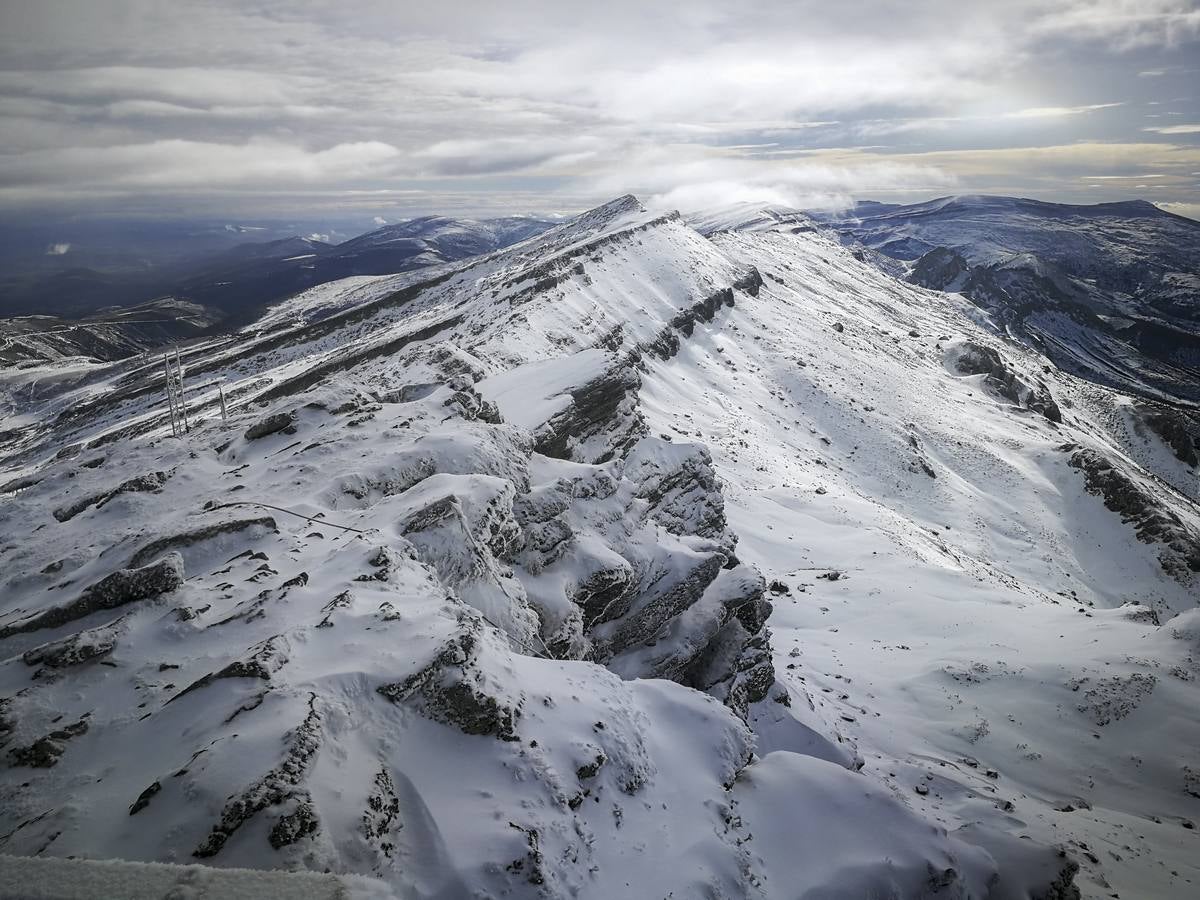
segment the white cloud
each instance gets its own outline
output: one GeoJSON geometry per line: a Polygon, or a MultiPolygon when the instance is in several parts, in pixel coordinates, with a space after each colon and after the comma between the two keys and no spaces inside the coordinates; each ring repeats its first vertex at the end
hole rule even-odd
{"type": "Polygon", "coordinates": [[[388,220],[381,216],[375,216],[373,219],[374,224],[378,226],[383,226],[388,224],[388,220]]]}
{"type": "MultiPolygon", "coordinates": [[[[246,4],[232,0],[49,0],[6,7],[0,37],[1,204],[101,202],[145,206],[224,197],[260,212],[269,204],[340,203],[370,214],[415,206],[459,210],[539,199],[541,208],[572,208],[633,189],[661,197],[742,195],[826,199],[864,191],[944,190],[977,184],[983,158],[961,154],[1041,145],[1138,143],[1146,102],[1161,102],[1197,121],[1187,73],[1158,47],[1184,58],[1200,36],[1200,9],[1186,0],[1012,0],[1004,5],[921,0],[897,16],[885,0],[855,3],[694,0],[685,5],[636,0],[431,4],[354,0],[346,10],[288,2],[246,4]]],[[[1074,190],[1087,170],[1063,171],[1054,153],[1027,155],[988,155],[987,187],[997,190],[1074,190]]],[[[1194,134],[1179,124],[1158,134],[1194,134]]]]}
{"type": "Polygon", "coordinates": [[[1200,124],[1181,124],[1177,125],[1167,126],[1146,127],[1142,129],[1143,131],[1160,133],[1161,134],[1189,134],[1200,133],[1200,124]]]}
{"type": "Polygon", "coordinates": [[[122,187],[126,189],[189,188],[210,186],[333,183],[345,183],[391,170],[401,156],[396,148],[380,142],[343,143],[316,152],[274,140],[256,140],[239,145],[180,140],[163,140],[150,143],[99,148],[65,148],[43,152],[0,156],[0,187],[39,184],[122,187]]]}
{"type": "Polygon", "coordinates": [[[1033,25],[1034,31],[1075,40],[1090,40],[1106,42],[1121,51],[1150,46],[1174,46],[1200,35],[1200,11],[1191,0],[1057,0],[1033,25]]]}
{"type": "Polygon", "coordinates": [[[625,189],[641,194],[652,208],[690,211],[739,202],[760,202],[804,208],[843,208],[860,195],[899,192],[946,192],[958,185],[954,174],[938,166],[860,154],[839,154],[828,158],[817,152],[805,158],[765,159],[727,149],[692,145],[671,145],[636,149],[615,159],[608,170],[591,182],[591,190],[598,196],[614,195],[625,189]]]}
{"type": "Polygon", "coordinates": [[[71,248],[71,244],[68,242],[62,242],[60,243],[54,243],[48,246],[45,252],[45,255],[54,256],[61,256],[67,254],[71,248]]]}
{"type": "Polygon", "coordinates": [[[1161,202],[1156,204],[1160,208],[1168,212],[1200,221],[1200,203],[1170,202],[1161,202]]]}
{"type": "Polygon", "coordinates": [[[1068,107],[1037,107],[1024,109],[1010,114],[1010,117],[1021,118],[1035,118],[1058,117],[1076,115],[1091,112],[1096,110],[1114,108],[1123,106],[1123,102],[1111,102],[1068,107]]]}

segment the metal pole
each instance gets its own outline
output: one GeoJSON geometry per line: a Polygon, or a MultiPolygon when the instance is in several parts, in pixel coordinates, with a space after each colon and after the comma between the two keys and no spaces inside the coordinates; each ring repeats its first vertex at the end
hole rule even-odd
{"type": "Polygon", "coordinates": [[[182,413],[184,432],[190,430],[187,415],[183,381],[183,375],[178,347],[175,347],[175,361],[178,380],[179,402],[182,413]]]}
{"type": "Polygon", "coordinates": [[[178,429],[176,421],[174,398],[170,366],[167,354],[164,352],[163,356],[166,390],[169,405],[172,430],[173,436],[178,436],[178,429]]]}

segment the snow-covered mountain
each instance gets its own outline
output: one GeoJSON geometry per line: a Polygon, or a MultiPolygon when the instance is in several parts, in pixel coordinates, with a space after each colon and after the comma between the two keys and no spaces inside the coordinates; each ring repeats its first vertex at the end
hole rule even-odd
{"type": "Polygon", "coordinates": [[[0,365],[17,367],[25,371],[36,369],[43,374],[64,369],[72,360],[91,362],[122,359],[170,342],[191,339],[206,332],[223,319],[217,310],[171,297],[164,297],[133,306],[104,309],[83,318],[72,320],[46,315],[0,319],[0,365]]]}
{"type": "Polygon", "coordinates": [[[484,220],[438,216],[425,216],[385,226],[338,245],[338,255],[362,261],[380,255],[411,252],[415,256],[427,256],[432,263],[456,261],[505,247],[543,232],[553,225],[551,221],[532,217],[518,216],[484,220]]]}
{"type": "MultiPolygon", "coordinates": [[[[237,327],[255,321],[266,306],[309,288],[349,276],[392,274],[464,259],[504,247],[551,228],[553,221],[523,216],[481,220],[427,216],[383,227],[336,245],[311,237],[292,236],[275,240],[250,242],[157,266],[145,266],[132,270],[107,271],[76,267],[26,284],[0,285],[0,312],[48,313],[91,317],[97,309],[109,306],[132,307],[155,298],[170,296],[207,308],[209,314],[237,327]]],[[[112,354],[98,357],[105,362],[124,357],[115,345],[112,354]]]]}
{"type": "Polygon", "coordinates": [[[183,356],[190,431],[173,438],[160,365],[125,364],[56,383],[33,400],[13,391],[0,447],[0,753],[0,853],[334,871],[363,897],[959,897],[1192,896],[1197,869],[1200,529],[1194,445],[1129,396],[1074,376],[986,325],[969,299],[901,282],[805,219],[767,210],[711,211],[690,222],[624,197],[502,250],[427,270],[327,284],[278,305],[252,327],[190,346],[183,356]]]}
{"type": "Polygon", "coordinates": [[[1095,381],[1155,400],[1182,401],[1194,407],[1200,399],[1200,224],[1139,201],[1078,206],[1004,197],[950,197],[910,206],[863,204],[845,214],[821,217],[846,238],[895,259],[913,261],[911,279],[922,286],[960,292],[974,301],[997,326],[1020,340],[1030,342],[1062,368],[1095,381]]]}

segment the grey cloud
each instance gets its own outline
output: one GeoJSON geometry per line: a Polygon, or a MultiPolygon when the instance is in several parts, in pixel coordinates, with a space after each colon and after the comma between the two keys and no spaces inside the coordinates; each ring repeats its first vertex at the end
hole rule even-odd
{"type": "Polygon", "coordinates": [[[1126,147],[1153,148],[1176,204],[1200,201],[1196,185],[1178,178],[1199,140],[1188,123],[1200,120],[1188,72],[1200,41],[1200,12],[1181,0],[1016,0],[1006,5],[925,0],[894,16],[884,0],[851,4],[695,1],[685,5],[613,1],[424,4],[361,0],[338,6],[277,0],[158,3],[151,0],[48,0],[35,4],[3,0],[0,37],[0,205],[15,210],[78,203],[195,204],[197,195],[238,208],[340,204],[382,212],[403,208],[487,210],[540,198],[541,210],[569,208],[631,190],[662,198],[745,193],[823,202],[876,191],[898,196],[952,190],[1040,191],[1052,200],[1121,197],[1129,186],[1084,187],[1081,174],[1123,174],[1126,147]],[[1053,148],[1110,145],[1074,172],[1053,148]],[[1146,102],[1170,103],[1177,122],[1143,119],[1146,102]],[[1035,148],[1032,156],[992,155],[981,169],[983,152],[1035,148]]]}

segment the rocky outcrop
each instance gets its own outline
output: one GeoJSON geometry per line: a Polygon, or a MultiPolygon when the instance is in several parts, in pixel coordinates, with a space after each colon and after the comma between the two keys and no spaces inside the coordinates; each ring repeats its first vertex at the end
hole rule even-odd
{"type": "Polygon", "coordinates": [[[1200,467],[1200,413],[1149,401],[1141,401],[1134,405],[1134,415],[1166,444],[1180,461],[1192,468],[1200,467]]]}
{"type": "Polygon", "coordinates": [[[565,410],[552,417],[540,431],[535,449],[542,454],[556,458],[593,462],[604,462],[622,453],[646,433],[646,426],[637,406],[636,394],[641,385],[641,379],[636,368],[627,362],[615,361],[608,369],[598,376],[570,390],[571,403],[565,410]]]}
{"type": "Polygon", "coordinates": [[[82,664],[107,655],[115,648],[118,636],[122,633],[123,617],[104,625],[73,634],[59,640],[40,645],[25,652],[21,659],[28,665],[56,669],[60,669],[82,664]]]}
{"type": "Polygon", "coordinates": [[[764,283],[762,277],[757,268],[751,267],[748,273],[734,281],[733,286],[734,289],[743,291],[753,297],[757,297],[764,283]]]}
{"type": "Polygon", "coordinates": [[[985,375],[985,385],[1003,399],[1041,414],[1050,422],[1061,423],[1062,415],[1047,386],[1041,382],[1031,385],[1019,376],[998,351],[991,347],[971,341],[966,341],[955,346],[948,354],[948,364],[955,373],[961,375],[985,375]]]}
{"type": "Polygon", "coordinates": [[[397,530],[412,547],[417,558],[434,569],[443,583],[466,603],[476,609],[515,640],[528,643],[537,632],[537,616],[528,608],[521,583],[513,578],[509,565],[522,543],[522,534],[513,514],[514,487],[511,482],[494,476],[437,474],[405,493],[410,511],[397,523],[397,530]]]}
{"type": "Polygon", "coordinates": [[[248,820],[265,809],[291,803],[293,807],[278,818],[271,831],[269,841],[276,849],[316,830],[317,824],[308,792],[300,786],[321,743],[321,716],[317,707],[317,694],[311,693],[308,699],[308,712],[305,718],[292,732],[284,758],[280,763],[243,791],[230,799],[222,811],[220,818],[192,855],[198,858],[207,858],[217,855],[231,836],[248,820]],[[300,807],[307,807],[307,813],[298,815],[300,807]]]}
{"type": "Polygon", "coordinates": [[[89,723],[86,716],[73,723],[52,731],[27,746],[14,748],[10,753],[12,765],[36,768],[49,768],[56,765],[66,749],[66,742],[89,731],[89,723]]]}
{"type": "Polygon", "coordinates": [[[503,419],[496,404],[481,397],[474,388],[469,378],[465,376],[456,376],[451,383],[454,393],[444,402],[445,406],[455,408],[463,419],[483,421],[492,424],[503,424],[503,419]]]}
{"type": "Polygon", "coordinates": [[[248,678],[269,681],[272,675],[288,662],[288,641],[283,635],[276,635],[255,646],[241,658],[230,663],[217,671],[206,674],[166,701],[169,703],[221,679],[232,678],[248,678]]]}
{"type": "Polygon", "coordinates": [[[627,457],[623,474],[637,485],[636,496],[647,501],[653,510],[654,518],[672,533],[678,535],[690,534],[719,540],[731,548],[737,539],[727,531],[724,510],[724,499],[713,468],[711,455],[704,445],[644,441],[627,457]]]}
{"type": "MultiPolygon", "coordinates": [[[[715,318],[717,311],[723,307],[731,307],[735,305],[735,298],[732,288],[724,288],[700,300],[678,312],[656,337],[646,345],[645,350],[663,360],[671,358],[680,350],[680,334],[687,338],[692,335],[697,322],[710,322],[715,318]]],[[[756,270],[739,282],[753,288],[755,295],[762,282],[756,270]]]]}
{"type": "Polygon", "coordinates": [[[295,432],[295,426],[296,416],[294,412],[288,411],[273,414],[251,425],[244,433],[243,438],[248,441],[255,440],[274,434],[282,432],[290,434],[295,432]]]}
{"type": "Polygon", "coordinates": [[[1139,540],[1162,545],[1159,558],[1164,570],[1179,580],[1186,582],[1191,573],[1200,572],[1200,532],[1167,507],[1161,499],[1115,462],[1096,450],[1068,444],[1061,448],[1072,453],[1068,464],[1083,473],[1087,491],[1102,498],[1107,509],[1119,514],[1124,522],[1133,527],[1139,540]]]}
{"type": "Polygon", "coordinates": [[[101,508],[118,495],[134,492],[158,492],[170,476],[170,473],[160,471],[134,477],[123,482],[114,489],[81,498],[66,506],[55,509],[52,514],[60,522],[66,522],[90,507],[101,508]]]}
{"type": "Polygon", "coordinates": [[[728,557],[716,550],[707,552],[697,552],[689,559],[672,560],[678,565],[687,565],[685,569],[669,578],[657,572],[650,576],[650,583],[637,598],[628,614],[623,616],[615,629],[604,643],[604,652],[610,656],[637,644],[645,644],[653,640],[663,626],[698,600],[723,567],[728,557]]]}
{"type": "Polygon", "coordinates": [[[517,741],[516,725],[521,715],[521,700],[498,696],[479,661],[483,628],[480,618],[465,612],[459,619],[460,631],[438,651],[433,660],[402,681],[378,686],[378,693],[395,703],[412,703],[426,716],[436,721],[458,728],[467,734],[494,737],[504,741],[517,741]]]}
{"type": "Polygon", "coordinates": [[[969,269],[967,261],[958,253],[952,249],[939,247],[929,251],[916,262],[907,280],[917,285],[935,290],[944,291],[950,289],[969,269]]]}
{"type": "Polygon", "coordinates": [[[154,563],[140,567],[118,570],[87,588],[78,599],[62,606],[52,607],[41,613],[18,623],[0,628],[0,638],[43,629],[59,627],[98,611],[114,609],[138,601],[154,597],[175,589],[184,582],[183,558],[177,553],[170,553],[154,563]]]}
{"type": "Polygon", "coordinates": [[[218,522],[156,539],[138,550],[131,559],[129,565],[135,567],[144,565],[150,560],[166,552],[193,545],[223,535],[254,528],[261,528],[273,531],[277,528],[275,520],[270,516],[258,516],[218,522]]]}

